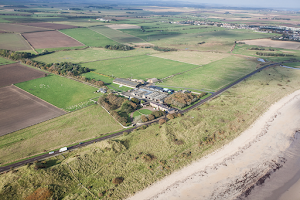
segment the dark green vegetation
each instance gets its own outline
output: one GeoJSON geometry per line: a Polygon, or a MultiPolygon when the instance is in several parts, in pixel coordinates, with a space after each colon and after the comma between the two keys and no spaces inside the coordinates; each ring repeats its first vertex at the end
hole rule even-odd
{"type": "Polygon", "coordinates": [[[89,99],[100,95],[93,93],[98,89],[81,83],[70,79],[51,74],[46,77],[33,80],[16,84],[17,86],[34,95],[56,106],[65,110],[73,110],[78,107],[83,107],[91,103],[90,102],[89,99]]]}

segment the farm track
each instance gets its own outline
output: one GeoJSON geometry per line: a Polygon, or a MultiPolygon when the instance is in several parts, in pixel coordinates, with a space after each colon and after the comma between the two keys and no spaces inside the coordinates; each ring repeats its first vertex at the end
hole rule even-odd
{"type": "MultiPolygon", "coordinates": [[[[205,99],[204,99],[200,101],[194,105],[182,111],[179,111],[179,113],[185,113],[203,104],[216,97],[227,90],[244,80],[261,71],[269,67],[274,66],[281,64],[282,63],[272,63],[258,69],[241,78],[221,89],[205,99]]],[[[51,157],[62,154],[61,152],[57,151],[56,150],[53,154],[49,154],[47,153],[31,158],[12,164],[2,167],[0,167],[0,173],[3,172],[8,171],[12,168],[14,168],[22,166],[28,163],[31,163],[37,160],[43,160],[48,158],[51,157]]],[[[69,147],[68,148],[69,151],[72,151],[78,148],[82,147],[98,142],[108,139],[110,139],[121,135],[125,132],[130,132],[140,127],[141,126],[137,126],[132,128],[115,133],[99,138],[88,141],[81,144],[74,145],[69,147]]],[[[154,123],[157,123],[159,119],[157,119],[150,122],[142,124],[144,125],[150,125],[154,123]]]]}

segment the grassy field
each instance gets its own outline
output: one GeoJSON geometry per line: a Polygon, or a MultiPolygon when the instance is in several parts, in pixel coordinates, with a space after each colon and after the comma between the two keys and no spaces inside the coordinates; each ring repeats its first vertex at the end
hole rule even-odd
{"type": "Polygon", "coordinates": [[[141,43],[145,42],[145,41],[139,38],[125,33],[118,30],[116,30],[109,28],[105,26],[97,26],[93,27],[90,27],[90,29],[98,33],[102,34],[107,37],[119,43],[141,43]]]}
{"type": "Polygon", "coordinates": [[[162,58],[173,60],[181,62],[184,62],[197,65],[204,65],[227,57],[231,55],[230,54],[218,53],[209,52],[205,52],[185,51],[175,51],[173,52],[169,52],[157,54],[153,54],[153,56],[157,57],[162,58]]]}
{"type": "Polygon", "coordinates": [[[211,90],[215,91],[219,89],[249,73],[255,70],[259,62],[254,59],[246,58],[235,56],[230,56],[203,66],[180,75],[178,75],[164,81],[164,82],[157,84],[158,85],[174,86],[204,90],[211,90]]]}
{"type": "Polygon", "coordinates": [[[147,109],[143,109],[141,110],[136,111],[133,113],[133,117],[136,117],[145,114],[143,115],[148,115],[152,113],[153,112],[147,109]]]}
{"type": "Polygon", "coordinates": [[[285,63],[282,65],[296,68],[300,68],[300,62],[293,62],[291,63],[285,63]]]}
{"type": "Polygon", "coordinates": [[[3,199],[20,199],[26,197],[39,187],[48,187],[58,199],[75,199],[73,198],[90,199],[96,198],[89,194],[82,188],[77,186],[79,182],[73,177],[72,172],[79,181],[84,186],[94,195],[102,199],[123,199],[145,188],[156,181],[198,159],[205,156],[236,138],[241,132],[247,128],[276,101],[300,88],[299,78],[300,73],[285,68],[275,67],[263,71],[227,91],[220,96],[200,107],[189,112],[182,117],[172,120],[161,126],[153,125],[144,130],[134,131],[128,135],[94,144],[87,147],[64,154],[64,158],[60,155],[47,160],[46,164],[49,168],[35,171],[32,166],[24,166],[14,173],[10,172],[0,176],[0,194],[3,199]],[[117,187],[110,181],[116,177],[121,177],[125,180],[117,187]],[[149,153],[154,159],[147,161],[141,157],[149,153]],[[175,139],[182,141],[178,146],[175,139]],[[211,142],[205,142],[206,138],[210,138],[211,142]],[[198,145],[202,140],[202,145],[198,145]],[[17,177],[19,181],[14,181],[17,177]]]}
{"type": "Polygon", "coordinates": [[[14,61],[9,60],[2,57],[0,57],[0,65],[4,65],[14,63],[14,61]]]}
{"type": "Polygon", "coordinates": [[[104,74],[121,78],[130,78],[130,77],[138,79],[143,79],[156,77],[157,78],[163,78],[176,73],[183,72],[187,70],[195,68],[197,66],[180,62],[165,59],[149,56],[137,56],[133,57],[123,58],[118,59],[106,60],[96,62],[86,63],[82,64],[83,67],[87,67],[91,69],[95,69],[95,72],[103,73],[104,74]]]}
{"type": "Polygon", "coordinates": [[[35,60],[47,63],[66,62],[80,63],[81,62],[89,62],[99,60],[113,59],[116,58],[132,56],[143,55],[156,53],[158,52],[152,49],[140,48],[128,51],[126,51],[108,50],[103,48],[89,48],[87,49],[81,50],[65,51],[61,51],[41,56],[34,58],[34,60],[35,60]]]}
{"type": "Polygon", "coordinates": [[[98,90],[95,88],[76,81],[66,78],[51,74],[46,77],[36,79],[16,84],[17,86],[30,93],[56,106],[65,110],[73,110],[75,105],[82,105],[82,103],[88,102],[90,98],[96,97],[100,95],[92,92],[98,90]]]}
{"type": "Polygon", "coordinates": [[[52,48],[34,49],[39,53],[41,53],[45,50],[50,51],[48,52],[53,51],[65,51],[74,50],[78,50],[86,48],[86,46],[78,46],[76,47],[62,47],[52,48]]]}
{"type": "Polygon", "coordinates": [[[77,28],[73,29],[67,29],[61,30],[59,31],[74,38],[84,44],[88,46],[95,47],[105,47],[105,45],[113,45],[118,44],[118,43],[98,33],[87,28],[77,28]]]}
{"type": "Polygon", "coordinates": [[[17,51],[20,50],[31,50],[31,48],[27,42],[25,41],[23,37],[17,34],[7,33],[2,33],[4,34],[0,34],[0,49],[5,49],[17,51]]]}
{"type": "Polygon", "coordinates": [[[1,137],[0,146],[0,150],[1,154],[0,163],[3,164],[35,155],[44,152],[44,150],[50,151],[64,146],[80,142],[92,138],[98,137],[104,134],[122,129],[122,128],[108,113],[99,106],[94,105],[83,109],[55,118],[31,127],[29,127],[1,137]]]}

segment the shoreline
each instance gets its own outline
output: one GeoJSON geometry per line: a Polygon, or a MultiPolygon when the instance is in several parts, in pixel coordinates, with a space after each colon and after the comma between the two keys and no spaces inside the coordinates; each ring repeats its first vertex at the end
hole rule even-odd
{"type": "Polygon", "coordinates": [[[251,187],[259,181],[263,181],[264,176],[269,177],[268,172],[275,169],[279,169],[285,161],[283,153],[291,145],[295,134],[300,128],[300,106],[296,107],[296,103],[300,104],[300,89],[284,97],[275,103],[271,105],[269,109],[256,120],[251,126],[232,141],[221,148],[210,154],[173,173],[143,190],[128,198],[128,200],[155,199],[168,199],[172,200],[187,199],[229,199],[240,198],[241,194],[251,192],[251,187]],[[295,116],[294,112],[298,113],[298,118],[294,120],[295,116]]]}

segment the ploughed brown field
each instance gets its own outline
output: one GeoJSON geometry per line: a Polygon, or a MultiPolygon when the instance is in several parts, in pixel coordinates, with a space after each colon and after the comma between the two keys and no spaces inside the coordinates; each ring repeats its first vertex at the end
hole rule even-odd
{"type": "Polygon", "coordinates": [[[23,65],[17,63],[13,63],[13,64],[4,65],[0,66],[0,87],[6,86],[17,83],[27,81],[38,78],[43,77],[44,77],[45,74],[46,73],[41,71],[27,67],[23,65]]]}
{"type": "Polygon", "coordinates": [[[63,24],[48,23],[44,22],[41,22],[37,23],[22,23],[22,25],[37,27],[52,29],[60,30],[61,29],[66,29],[77,28],[78,26],[67,25],[63,24]]]}
{"type": "Polygon", "coordinates": [[[84,46],[83,44],[64,34],[57,31],[47,31],[43,32],[38,32],[28,33],[22,34],[32,46],[36,49],[50,48],[67,47],[84,46]]]}
{"type": "Polygon", "coordinates": [[[4,23],[0,23],[0,30],[2,31],[9,32],[22,33],[29,32],[44,31],[49,30],[49,29],[37,27],[21,25],[19,24],[4,23]]]}
{"type": "Polygon", "coordinates": [[[253,40],[244,40],[239,42],[244,42],[249,45],[254,45],[268,47],[280,48],[289,49],[300,50],[300,42],[286,41],[275,40],[267,39],[257,39],[253,40]]]}
{"type": "Polygon", "coordinates": [[[66,113],[66,112],[26,92],[13,85],[0,88],[0,136],[19,130],[38,123],[60,116],[66,113]]]}
{"type": "Polygon", "coordinates": [[[0,33],[6,33],[6,31],[4,31],[0,30],[0,33]]]}

